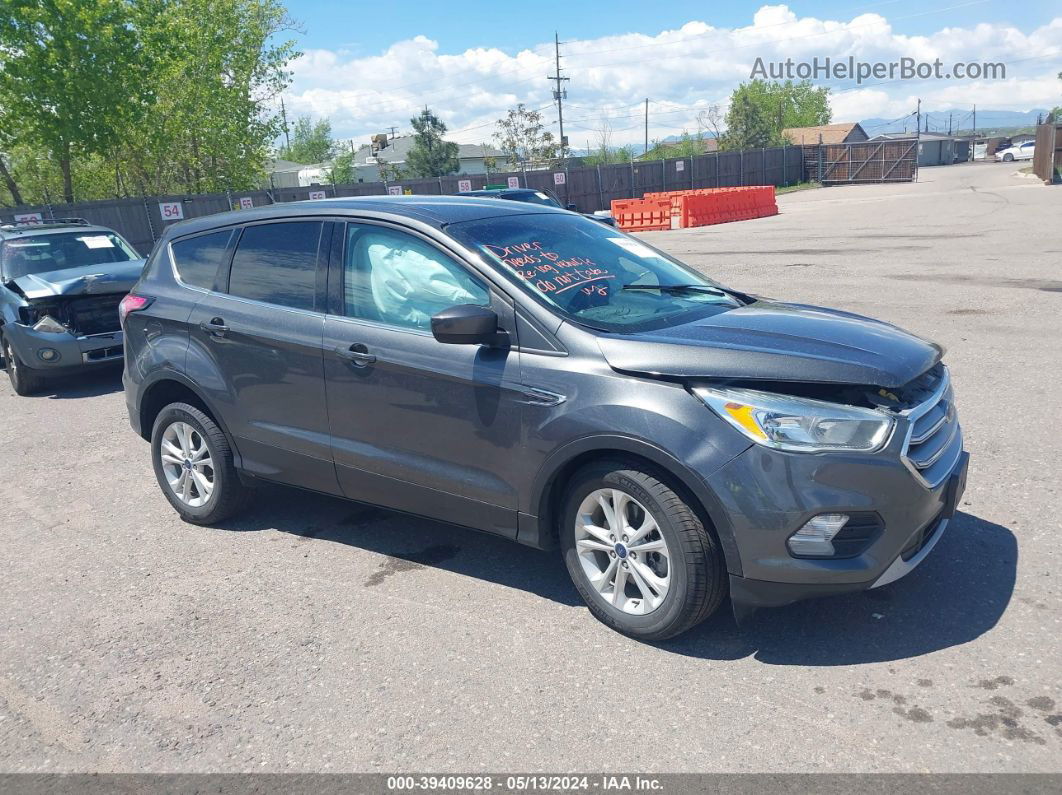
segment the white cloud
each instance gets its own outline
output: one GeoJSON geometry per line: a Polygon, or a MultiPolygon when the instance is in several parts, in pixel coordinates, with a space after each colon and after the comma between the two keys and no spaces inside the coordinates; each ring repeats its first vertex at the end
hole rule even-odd
{"type": "MultiPolygon", "coordinates": [[[[938,58],[948,67],[956,61],[1003,62],[1008,66],[1006,80],[867,81],[864,85],[830,82],[835,121],[856,120],[870,116],[897,117],[912,110],[918,96],[928,110],[966,109],[975,102],[981,108],[1020,110],[1058,105],[1062,98],[1057,74],[1062,65],[1062,16],[1034,31],[983,23],[963,27],[947,26],[927,36],[907,36],[894,30],[903,21],[868,12],[844,21],[799,17],[785,5],[761,6],[747,26],[730,29],[713,27],[709,21],[692,21],[677,29],[651,33],[637,32],[563,44],[565,74],[570,77],[565,130],[575,147],[594,137],[604,115],[610,118],[614,143],[642,141],[644,97],[650,97],[650,138],[662,137],[695,127],[697,110],[726,99],[737,84],[748,79],[754,62],[853,57],[863,61],[894,61],[905,57],[928,62],[938,58]]],[[[488,141],[496,119],[519,101],[533,108],[545,107],[544,115],[556,130],[550,83],[544,78],[553,68],[552,42],[543,42],[512,55],[491,46],[440,54],[438,43],[421,34],[395,43],[379,55],[351,58],[344,51],[308,50],[294,65],[294,83],[285,96],[289,112],[331,117],[335,135],[363,138],[394,125],[408,131],[409,118],[429,104],[448,124],[456,141],[488,141]]]]}

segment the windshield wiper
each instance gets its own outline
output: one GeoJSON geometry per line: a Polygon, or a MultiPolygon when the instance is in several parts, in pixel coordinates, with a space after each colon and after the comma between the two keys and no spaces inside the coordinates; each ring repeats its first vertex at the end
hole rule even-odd
{"type": "Polygon", "coordinates": [[[701,292],[725,297],[727,293],[721,289],[701,284],[656,285],[650,284],[628,284],[622,286],[622,290],[658,290],[662,292],[671,294],[689,292],[701,292]]]}

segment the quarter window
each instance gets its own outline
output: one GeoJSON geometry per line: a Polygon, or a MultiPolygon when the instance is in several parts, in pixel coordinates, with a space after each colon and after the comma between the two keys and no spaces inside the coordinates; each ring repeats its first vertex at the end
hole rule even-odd
{"type": "Polygon", "coordinates": [[[317,259],[322,227],[321,222],[291,222],[249,226],[244,229],[232,261],[228,291],[231,295],[298,309],[313,310],[315,305],[317,259]]]}
{"type": "Polygon", "coordinates": [[[215,284],[215,279],[232,236],[232,230],[225,231],[202,235],[173,242],[171,247],[175,264],[180,278],[185,284],[211,290],[215,284]]]}
{"type": "Polygon", "coordinates": [[[409,234],[380,227],[352,224],[348,226],[344,276],[344,299],[346,316],[369,319],[408,328],[429,329],[431,316],[444,309],[461,304],[489,305],[490,301],[489,291],[483,283],[473,277],[460,265],[436,248],[409,234]]]}

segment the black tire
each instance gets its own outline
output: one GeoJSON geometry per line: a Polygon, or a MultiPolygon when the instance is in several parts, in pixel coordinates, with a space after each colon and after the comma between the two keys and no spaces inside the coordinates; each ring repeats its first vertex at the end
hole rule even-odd
{"type": "Polygon", "coordinates": [[[722,550],[713,532],[706,527],[695,510],[656,474],[643,471],[635,465],[621,461],[603,461],[583,468],[573,476],[560,516],[559,540],[567,568],[577,589],[593,615],[608,626],[631,637],[645,641],[660,641],[679,635],[708,618],[719,606],[726,596],[728,581],[722,550]],[[670,585],[660,605],[646,615],[632,615],[616,608],[597,592],[579,561],[575,532],[576,515],[583,500],[593,492],[601,488],[620,489],[635,499],[652,515],[667,546],[670,560],[670,585]]]}
{"type": "Polygon", "coordinates": [[[41,390],[44,385],[45,379],[38,375],[30,368],[26,366],[10,346],[6,338],[2,338],[3,356],[6,370],[13,389],[20,396],[30,396],[41,390]]]}
{"type": "Polygon", "coordinates": [[[1004,154],[1003,159],[1004,162],[1013,162],[1015,158],[1014,158],[1013,154],[1007,153],[1008,154],[1004,154]]]}
{"type": "Polygon", "coordinates": [[[246,507],[253,492],[240,481],[235,468],[232,450],[224,433],[210,417],[198,408],[184,403],[174,403],[163,408],[156,418],[151,434],[152,461],[156,477],[164,495],[184,521],[198,525],[211,525],[222,521],[238,513],[246,507]],[[161,458],[161,444],[164,433],[171,424],[178,421],[186,423],[195,429],[207,446],[213,466],[214,487],[208,500],[202,506],[192,506],[182,501],[175,493],[167,481],[161,458]]]}

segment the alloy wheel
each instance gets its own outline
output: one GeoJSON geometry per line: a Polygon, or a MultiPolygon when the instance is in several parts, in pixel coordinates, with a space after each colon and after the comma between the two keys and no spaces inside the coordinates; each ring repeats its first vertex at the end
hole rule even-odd
{"type": "Polygon", "coordinates": [[[180,420],[170,424],[163,433],[160,443],[160,457],[166,480],[173,494],[182,502],[192,507],[201,507],[209,501],[215,486],[215,472],[210,451],[203,436],[194,426],[180,420]]]}
{"type": "Polygon", "coordinates": [[[582,502],[576,515],[574,531],[579,562],[591,586],[603,600],[617,609],[629,614],[644,615],[653,612],[663,603],[671,583],[671,570],[669,550],[655,518],[641,503],[621,489],[603,488],[591,492],[582,502]]]}

